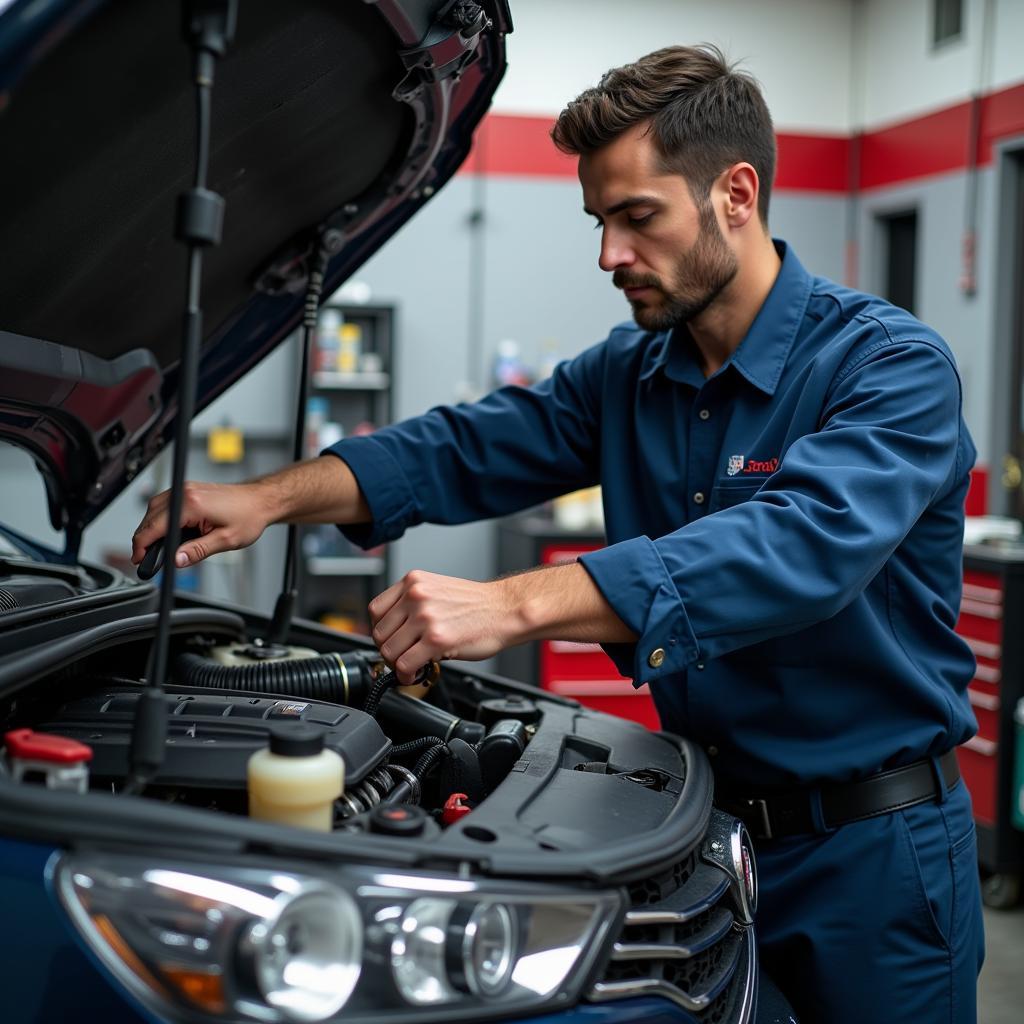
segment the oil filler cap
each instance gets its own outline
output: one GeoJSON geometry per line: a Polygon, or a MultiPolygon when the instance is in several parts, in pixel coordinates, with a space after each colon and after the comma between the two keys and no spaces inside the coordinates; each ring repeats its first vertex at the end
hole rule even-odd
{"type": "Polygon", "coordinates": [[[370,812],[369,821],[370,831],[379,834],[402,836],[417,836],[423,832],[426,821],[426,811],[415,805],[378,805],[370,812]]]}
{"type": "Polygon", "coordinates": [[[324,731],[322,727],[302,721],[279,721],[270,726],[269,750],[273,754],[289,757],[315,756],[324,749],[324,731]]]}

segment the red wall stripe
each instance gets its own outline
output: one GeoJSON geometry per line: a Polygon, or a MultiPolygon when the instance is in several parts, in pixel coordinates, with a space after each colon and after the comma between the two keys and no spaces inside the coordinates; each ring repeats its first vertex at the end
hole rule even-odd
{"type": "Polygon", "coordinates": [[[787,133],[777,133],[777,167],[774,190],[805,190],[844,193],[849,191],[851,139],[843,136],[803,135],[787,133]]]}
{"type": "MultiPolygon", "coordinates": [[[[969,166],[970,101],[860,135],[859,189],[872,189],[935,174],[959,171],[969,166]]],[[[484,119],[461,173],[576,179],[576,159],[559,153],[549,138],[553,117],[491,114],[484,119]]],[[[778,162],[775,191],[805,190],[841,194],[851,191],[851,137],[781,132],[777,134],[778,162]]],[[[978,165],[991,163],[994,142],[1024,132],[1024,83],[986,96],[982,102],[978,165]]]]}
{"type": "Polygon", "coordinates": [[[867,189],[929,175],[953,171],[966,167],[970,124],[970,104],[964,103],[925,116],[861,135],[860,172],[860,189],[867,189]]]}
{"type": "Polygon", "coordinates": [[[979,163],[986,164],[991,162],[993,144],[1001,139],[1024,133],[1024,83],[1015,87],[995,93],[985,99],[982,110],[981,127],[981,139],[979,149],[979,163]]]}

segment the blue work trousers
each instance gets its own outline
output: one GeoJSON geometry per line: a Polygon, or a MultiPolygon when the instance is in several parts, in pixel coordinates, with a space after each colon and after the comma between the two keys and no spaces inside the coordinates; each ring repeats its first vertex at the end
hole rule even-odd
{"type": "Polygon", "coordinates": [[[976,985],[985,952],[975,833],[968,791],[961,780],[948,791],[943,802],[933,801],[815,835],[760,841],[756,847],[760,884],[757,926],[762,965],[790,1000],[802,1024],[976,1024],[976,985]]]}

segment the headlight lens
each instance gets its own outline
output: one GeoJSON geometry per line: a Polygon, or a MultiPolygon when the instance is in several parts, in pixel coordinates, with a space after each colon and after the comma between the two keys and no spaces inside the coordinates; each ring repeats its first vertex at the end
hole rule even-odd
{"type": "Polygon", "coordinates": [[[359,978],[362,952],[362,921],[352,899],[340,891],[319,886],[285,901],[276,921],[257,920],[240,943],[240,955],[249,957],[258,988],[266,1002],[292,1021],[320,1021],[332,1016],[345,1005],[359,978]]]}
{"type": "Polygon", "coordinates": [[[468,991],[485,998],[495,998],[503,993],[511,980],[513,969],[518,958],[518,922],[509,908],[503,903],[483,903],[474,908],[465,924],[455,931],[454,940],[461,944],[461,960],[458,967],[468,991]]]}
{"type": "Polygon", "coordinates": [[[438,874],[384,874],[367,867],[345,866],[316,877],[290,871],[154,863],[136,856],[65,855],[53,873],[59,896],[82,935],[116,977],[158,1015],[200,1021],[317,1022],[342,1014],[346,1024],[359,1024],[394,1015],[409,1021],[443,1012],[467,1020],[567,1004],[576,998],[593,962],[605,946],[622,905],[619,891],[572,890],[540,884],[504,883],[438,874]]]}

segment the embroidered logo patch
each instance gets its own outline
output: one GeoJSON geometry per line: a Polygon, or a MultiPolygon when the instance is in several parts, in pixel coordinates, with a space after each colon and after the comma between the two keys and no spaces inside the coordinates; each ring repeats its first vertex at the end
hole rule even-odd
{"type": "Polygon", "coordinates": [[[747,459],[744,455],[730,455],[728,461],[726,471],[728,476],[734,476],[741,473],[748,474],[770,474],[775,472],[779,465],[779,458],[764,460],[747,459]]]}
{"type": "Polygon", "coordinates": [[[766,460],[757,460],[751,459],[747,461],[744,471],[746,473],[773,473],[777,470],[779,463],[778,457],[766,460]]]}

